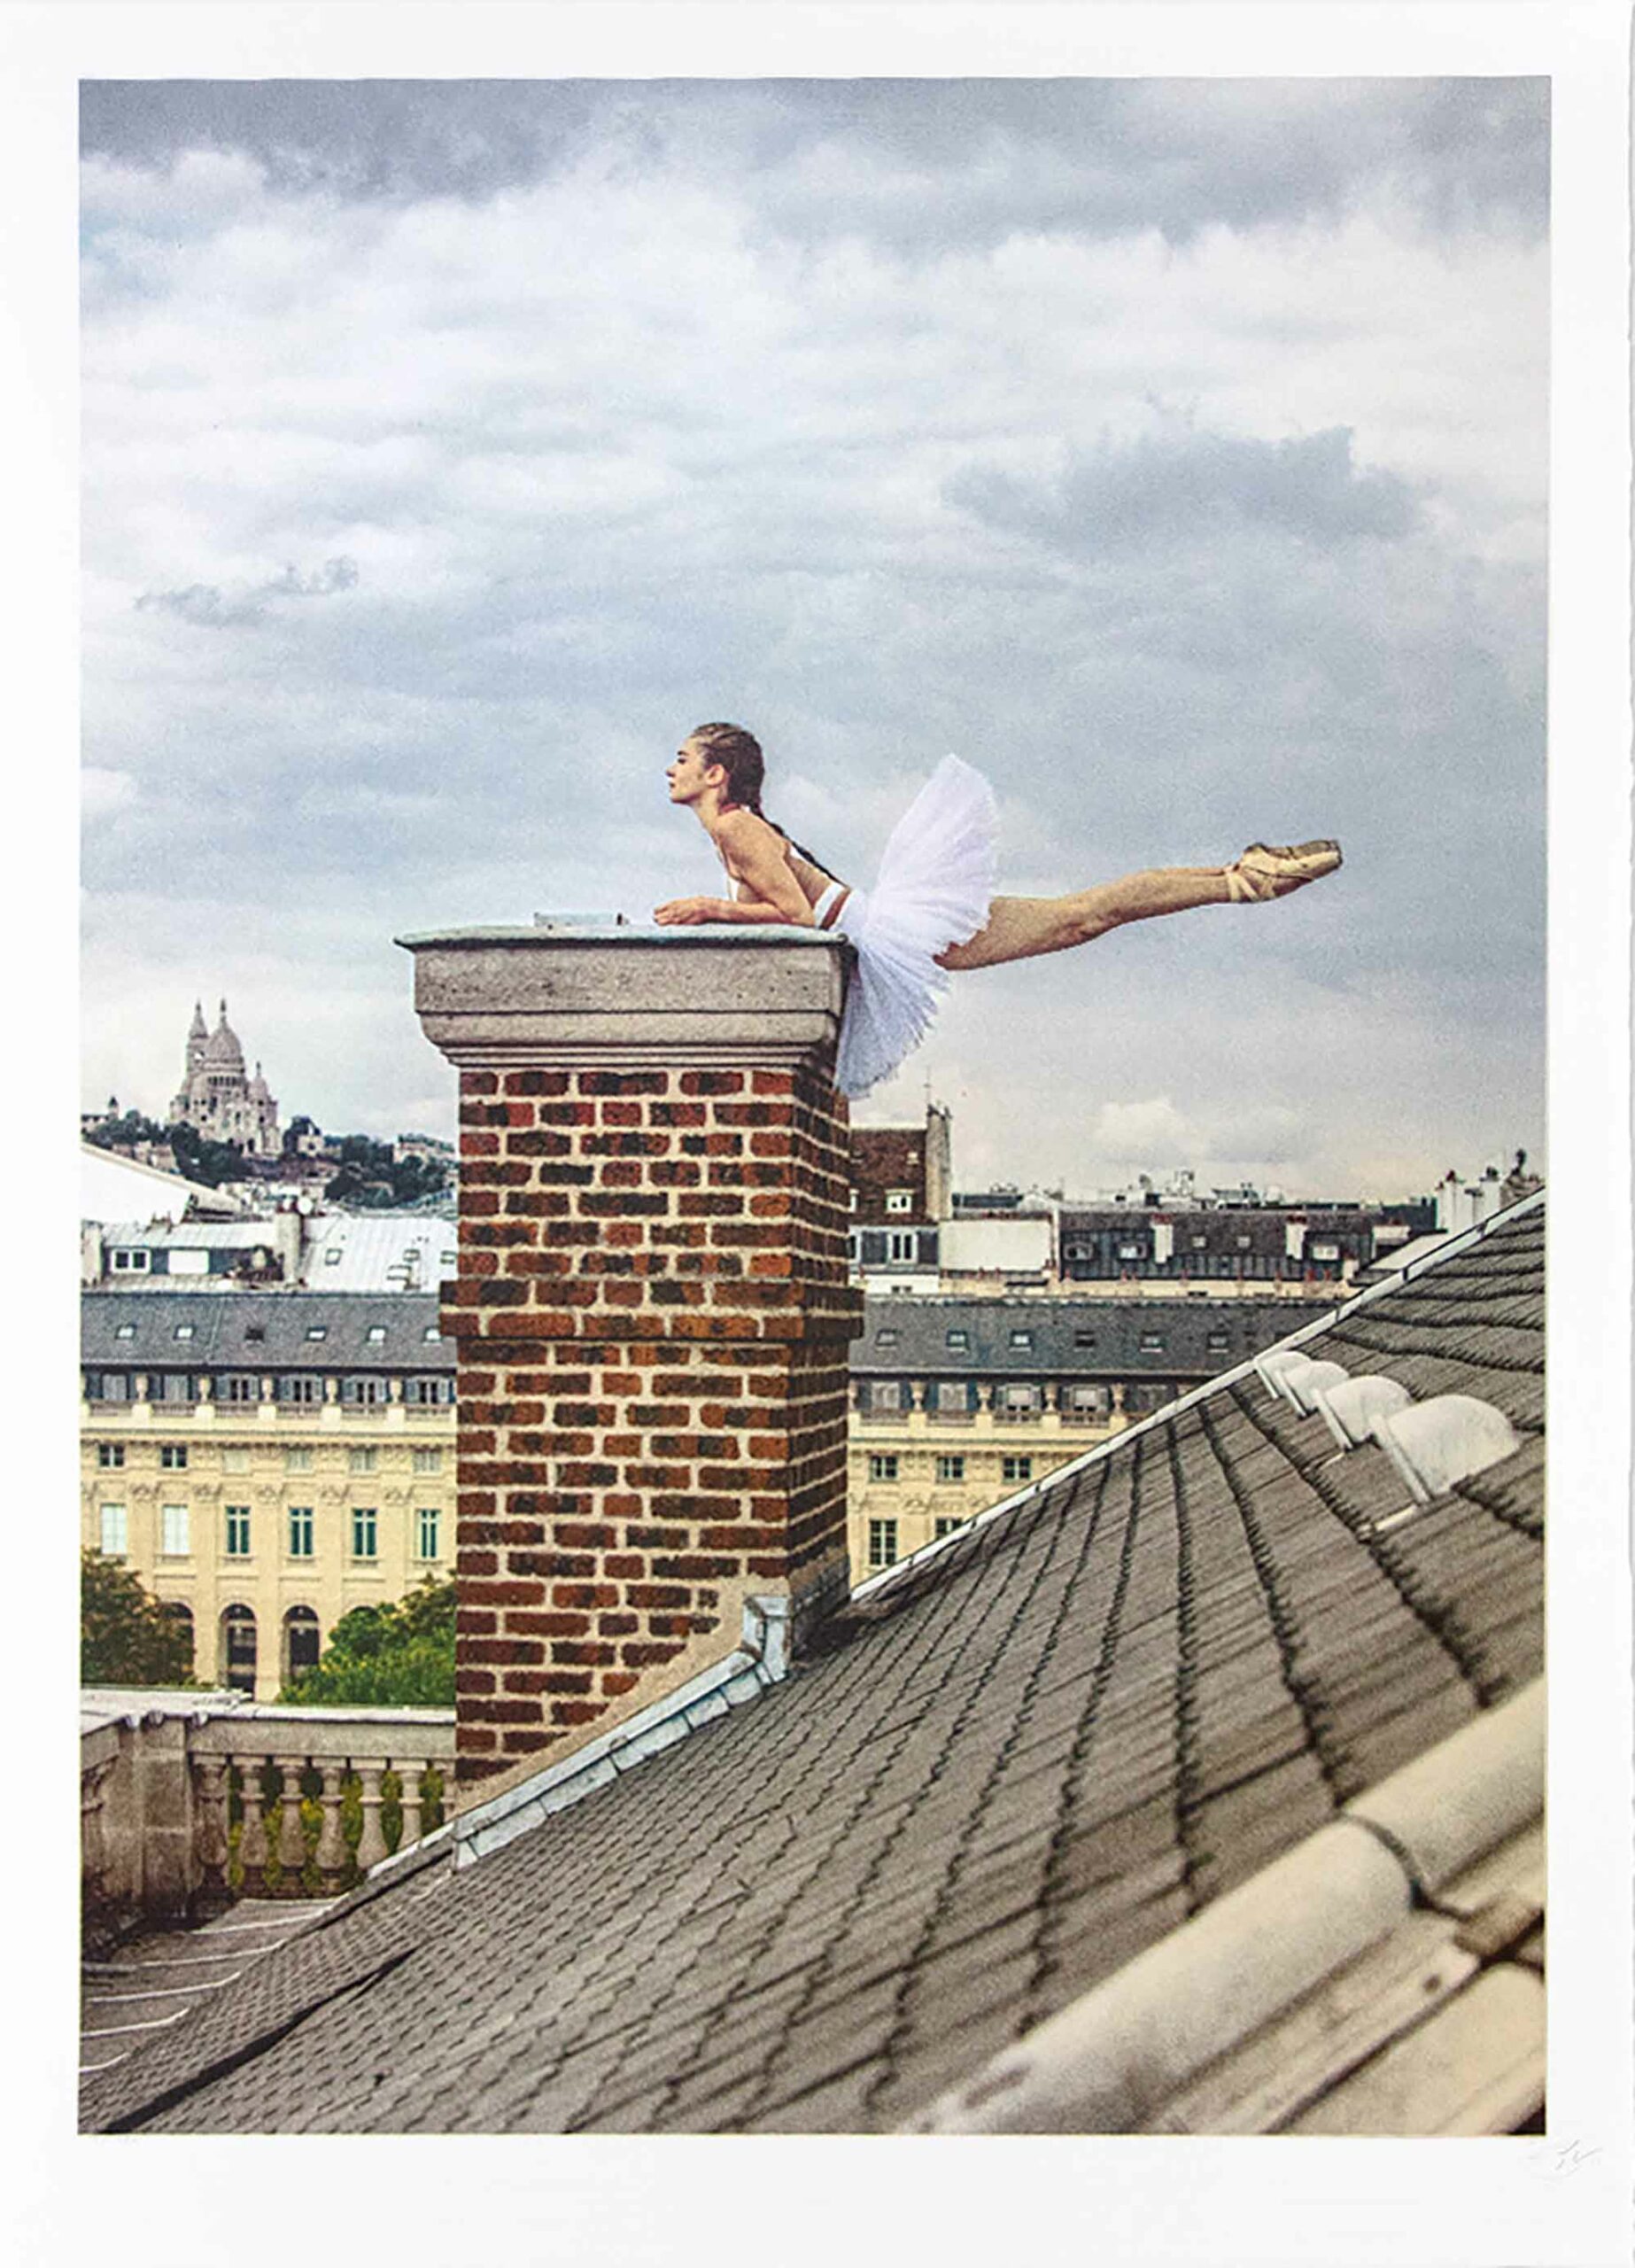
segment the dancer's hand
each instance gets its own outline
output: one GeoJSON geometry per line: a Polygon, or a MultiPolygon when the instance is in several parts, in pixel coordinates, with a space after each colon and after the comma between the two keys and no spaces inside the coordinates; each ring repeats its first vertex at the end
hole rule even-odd
{"type": "Polygon", "coordinates": [[[723,916],[720,902],[711,897],[694,897],[670,901],[655,909],[654,919],[656,923],[665,926],[701,924],[720,920],[723,916]]]}

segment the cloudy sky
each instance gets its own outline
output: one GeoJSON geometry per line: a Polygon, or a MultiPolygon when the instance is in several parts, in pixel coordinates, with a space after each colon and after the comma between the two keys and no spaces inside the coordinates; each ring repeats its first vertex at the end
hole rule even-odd
{"type": "Polygon", "coordinates": [[[1003,888],[1050,892],[1146,865],[1227,859],[1252,838],[1342,837],[1344,874],[1282,906],[1209,911],[1127,930],[1072,955],[958,978],[931,1040],[857,1115],[900,1121],[932,1091],[954,1108],[957,1181],[1045,1179],[1086,1193],[1142,1169],[1272,1180],[1293,1194],[1405,1194],[1544,1143],[1544,721],[1548,113],[1544,81],[90,82],[83,90],[84,1095],[164,1113],[195,997],[220,998],[282,1103],[337,1130],[451,1129],[453,1075],[420,1037],[396,933],[574,909],[644,914],[662,897],[715,887],[703,835],[666,804],[662,772],[681,734],[705,717],[748,722],[769,750],[768,809],[841,873],[866,884],[894,818],[949,748],[988,773],[1003,812],[1003,888]]]}

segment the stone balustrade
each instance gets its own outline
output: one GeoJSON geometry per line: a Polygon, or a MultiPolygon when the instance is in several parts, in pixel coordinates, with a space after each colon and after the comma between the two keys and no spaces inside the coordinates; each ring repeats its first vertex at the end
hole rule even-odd
{"type": "Polygon", "coordinates": [[[89,1692],[82,1697],[81,1756],[82,1895],[85,1923],[91,1935],[112,1935],[137,1918],[181,1923],[221,1907],[237,1896],[332,1896],[440,1823],[453,1806],[455,1727],[453,1709],[291,1708],[256,1705],[230,1692],[89,1692]]]}

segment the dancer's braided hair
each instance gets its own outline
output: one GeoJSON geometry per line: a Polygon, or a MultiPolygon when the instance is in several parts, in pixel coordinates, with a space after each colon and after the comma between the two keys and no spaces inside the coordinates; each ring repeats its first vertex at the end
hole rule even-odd
{"type": "Polygon", "coordinates": [[[761,798],[764,776],[764,758],[759,742],[746,729],[730,723],[718,721],[700,725],[687,737],[700,748],[709,764],[721,765],[727,773],[726,800],[747,808],[767,821],[803,859],[826,875],[829,870],[815,855],[793,838],[762,810],[761,798]]]}

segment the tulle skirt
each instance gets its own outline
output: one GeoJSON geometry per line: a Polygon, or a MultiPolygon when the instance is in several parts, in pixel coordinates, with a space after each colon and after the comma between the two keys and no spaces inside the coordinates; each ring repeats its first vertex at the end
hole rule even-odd
{"type": "Polygon", "coordinates": [[[836,1084],[850,1099],[861,1096],[895,1070],[928,1029],[949,976],[933,956],[976,933],[987,921],[995,881],[997,812],[993,792],[980,773],[951,754],[943,758],[891,833],[873,890],[851,892],[834,923],[856,946],[856,967],[848,984],[839,1044],[836,1084]]]}

